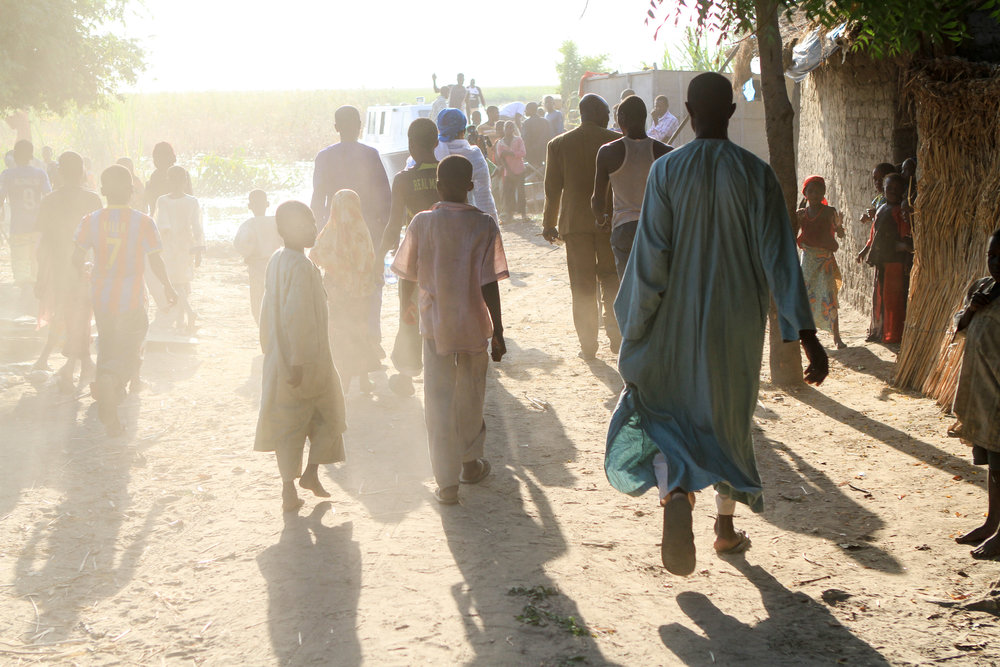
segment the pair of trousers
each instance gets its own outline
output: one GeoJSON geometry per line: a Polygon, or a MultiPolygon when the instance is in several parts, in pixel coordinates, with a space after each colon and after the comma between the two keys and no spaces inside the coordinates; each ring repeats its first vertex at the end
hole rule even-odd
{"type": "Polygon", "coordinates": [[[502,181],[502,208],[505,215],[510,216],[518,214],[525,218],[526,214],[525,186],[524,184],[525,178],[525,173],[517,174],[510,173],[505,171],[502,181]]]}
{"type": "Polygon", "coordinates": [[[475,461],[483,456],[486,428],[483,416],[488,355],[485,348],[479,353],[438,354],[433,339],[424,339],[424,408],[431,465],[439,489],[458,485],[462,464],[475,461]]]}
{"type": "MultiPolygon", "coordinates": [[[[657,482],[659,497],[662,500],[668,496],[673,489],[669,489],[668,478],[668,465],[664,455],[658,452],[653,459],[654,472],[657,482]]],[[[715,497],[718,514],[724,516],[730,516],[734,515],[736,506],[736,501],[716,490],[716,497],[715,497]]]]}
{"type": "Polygon", "coordinates": [[[149,325],[146,310],[141,307],[121,312],[112,312],[95,308],[95,320],[98,333],[96,371],[98,379],[104,375],[111,375],[117,387],[122,388],[128,381],[137,376],[141,362],[141,351],[149,325]]]}
{"type": "Polygon", "coordinates": [[[638,220],[623,223],[614,228],[611,233],[611,244],[614,255],[617,272],[620,280],[623,276],[630,255],[637,229],[638,220]]]}
{"type": "Polygon", "coordinates": [[[574,323],[583,353],[587,355],[595,355],[598,347],[598,335],[600,312],[598,285],[604,310],[604,326],[613,350],[617,352],[621,342],[621,336],[614,313],[613,306],[619,287],[619,278],[616,270],[610,232],[596,230],[592,232],[577,232],[564,235],[572,300],[574,323]]]}

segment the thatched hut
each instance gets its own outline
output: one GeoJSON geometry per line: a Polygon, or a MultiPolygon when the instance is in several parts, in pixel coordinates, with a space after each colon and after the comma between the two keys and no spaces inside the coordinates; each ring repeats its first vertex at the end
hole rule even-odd
{"type": "MultiPolygon", "coordinates": [[[[830,202],[844,213],[848,236],[837,256],[845,278],[842,300],[863,312],[871,313],[872,269],[853,260],[868,238],[869,226],[857,221],[875,192],[869,176],[873,165],[885,161],[897,163],[916,154],[919,165],[919,191],[914,218],[915,253],[906,326],[897,366],[896,385],[923,392],[947,407],[953,398],[963,345],[952,341],[951,324],[969,282],[986,274],[985,243],[989,233],[1000,225],[1000,67],[976,61],[999,59],[1000,32],[993,21],[970,26],[976,39],[958,57],[920,61],[905,57],[878,61],[847,50],[849,39],[800,83],[797,93],[799,120],[797,167],[799,175],[818,173],[828,178],[830,202]]],[[[804,26],[788,25],[783,32],[788,48],[804,35],[804,26]]]]}
{"type": "Polygon", "coordinates": [[[964,343],[952,338],[952,320],[971,280],[987,275],[985,245],[988,235],[1000,226],[1000,66],[951,58],[913,63],[906,74],[905,91],[914,104],[919,140],[918,160],[922,171],[914,232],[915,261],[908,307],[906,330],[898,362],[896,384],[918,390],[949,406],[954,396],[964,343]]]}

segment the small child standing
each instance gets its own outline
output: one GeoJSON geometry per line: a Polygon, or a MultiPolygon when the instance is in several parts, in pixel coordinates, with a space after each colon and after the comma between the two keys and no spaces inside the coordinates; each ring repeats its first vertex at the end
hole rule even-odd
{"type": "Polygon", "coordinates": [[[155,219],[164,247],[164,259],[171,282],[178,295],[180,308],[175,318],[175,327],[194,333],[196,315],[190,304],[191,283],[195,268],[200,266],[205,243],[199,202],[195,197],[185,193],[190,180],[187,171],[182,167],[175,165],[168,168],[166,176],[169,192],[159,197],[156,203],[155,219]]]}
{"type": "MultiPolygon", "coordinates": [[[[437,486],[435,496],[441,504],[457,504],[459,483],[473,484],[484,480],[491,470],[490,463],[483,457],[486,428],[483,416],[487,363],[487,341],[492,339],[492,359],[498,363],[505,353],[498,281],[510,277],[498,226],[493,217],[466,203],[468,193],[474,189],[472,162],[459,155],[445,156],[437,167],[437,187],[442,200],[430,210],[417,214],[408,227],[391,269],[401,278],[401,303],[410,305],[412,293],[419,287],[419,328],[424,340],[424,406],[431,461],[437,486]]],[[[416,307],[409,305],[405,317],[411,323],[417,320],[416,307]]]]}
{"type": "Polygon", "coordinates": [[[249,275],[251,311],[255,321],[259,324],[261,304],[264,292],[265,273],[268,261],[275,251],[283,245],[278,231],[274,216],[267,216],[266,212],[269,205],[266,193],[262,190],[257,189],[250,192],[248,198],[248,207],[254,216],[245,221],[238,230],[233,242],[235,249],[243,256],[249,275]]]}
{"type": "Polygon", "coordinates": [[[827,204],[825,180],[820,176],[810,176],[804,181],[803,191],[807,204],[796,212],[799,225],[798,245],[802,252],[802,270],[809,297],[812,314],[817,327],[832,332],[836,349],[843,349],[847,347],[841,338],[839,326],[839,303],[838,294],[843,281],[835,254],[840,247],[836,237],[844,238],[845,232],[837,210],[827,204]]]}
{"type": "Polygon", "coordinates": [[[323,283],[326,289],[329,308],[329,336],[334,361],[344,383],[345,394],[353,377],[358,377],[359,389],[364,393],[370,393],[374,389],[368,373],[380,370],[384,353],[368,322],[372,293],[381,288],[382,274],[376,267],[376,260],[371,237],[362,213],[360,196],[354,191],[346,189],[337,192],[331,201],[329,219],[310,254],[312,261],[324,271],[323,283]]]}
{"type": "Polygon", "coordinates": [[[330,497],[318,477],[318,465],[343,461],[345,457],[342,434],[346,430],[345,407],[340,378],[334,366],[327,335],[328,323],[326,297],[319,269],[304,255],[304,248],[315,246],[317,231],[313,215],[308,205],[297,201],[288,201],[276,208],[276,225],[286,247],[274,253],[268,264],[260,320],[260,340],[264,356],[261,404],[254,447],[255,451],[275,451],[282,482],[282,506],[285,511],[295,511],[304,504],[295,490],[295,479],[301,477],[298,485],[319,497],[330,497]],[[308,461],[303,474],[302,461],[306,438],[310,443],[308,461]]]}

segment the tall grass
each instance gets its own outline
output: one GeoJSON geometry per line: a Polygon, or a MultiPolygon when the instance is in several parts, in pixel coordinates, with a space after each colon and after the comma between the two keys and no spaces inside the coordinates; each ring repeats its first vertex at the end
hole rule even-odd
{"type": "MultiPolygon", "coordinates": [[[[236,156],[285,161],[310,160],[321,147],[338,140],[333,125],[333,112],[341,105],[352,104],[364,111],[366,107],[378,104],[415,103],[420,95],[429,103],[435,97],[431,88],[415,89],[367,89],[353,90],[161,93],[127,95],[98,111],[77,112],[58,118],[32,117],[32,134],[37,146],[50,145],[58,152],[71,149],[90,157],[98,169],[122,156],[132,157],[142,166],[149,167],[146,158],[155,142],[169,141],[180,155],[191,157],[198,155],[236,156]]],[[[555,91],[553,86],[485,88],[489,104],[536,100],[555,91]]],[[[0,151],[14,144],[13,134],[4,125],[0,130],[0,151]]]]}

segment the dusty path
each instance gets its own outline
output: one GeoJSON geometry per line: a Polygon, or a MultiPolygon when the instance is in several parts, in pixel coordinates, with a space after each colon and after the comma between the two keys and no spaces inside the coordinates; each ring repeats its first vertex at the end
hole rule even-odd
{"type": "MultiPolygon", "coordinates": [[[[213,249],[194,288],[204,327],[198,350],[150,348],[143,372],[151,387],[130,401],[128,437],[105,439],[88,398],[64,398],[44,377],[24,380],[33,344],[5,336],[0,358],[0,663],[156,664],[189,661],[211,665],[332,664],[788,664],[991,664],[1000,659],[996,616],[948,609],[927,600],[981,595],[1000,577],[1000,564],[974,562],[951,538],[979,521],[985,508],[984,474],[970,465],[966,447],[943,436],[948,422],[929,401],[890,389],[891,352],[863,344],[864,322],[847,313],[844,336],[853,348],[834,355],[831,377],[823,387],[788,394],[764,384],[755,437],[767,492],[766,511],[756,517],[741,507],[737,521],[755,540],[746,557],[726,560],[711,555],[712,494],[702,494],[695,513],[700,565],[690,579],[671,577],[658,565],[659,515],[654,497],[630,498],[609,489],[602,468],[605,425],[620,386],[607,346],[590,365],[577,357],[562,250],[543,244],[536,228],[521,224],[504,228],[513,278],[502,287],[510,356],[489,370],[487,449],[496,473],[479,488],[464,489],[462,506],[441,508],[433,500],[419,394],[407,400],[388,393],[383,375],[373,398],[349,394],[348,464],[323,471],[333,496],[330,503],[308,502],[298,516],[282,518],[275,461],[252,451],[261,362],[248,309],[245,273],[233,252],[213,249]]],[[[395,332],[395,294],[386,291],[385,341],[395,332]]]]}

